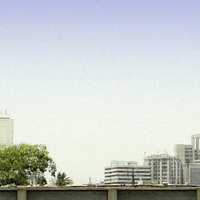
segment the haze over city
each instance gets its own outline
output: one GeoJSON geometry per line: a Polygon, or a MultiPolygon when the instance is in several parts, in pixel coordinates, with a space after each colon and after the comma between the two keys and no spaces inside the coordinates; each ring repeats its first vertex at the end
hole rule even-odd
{"type": "Polygon", "coordinates": [[[7,108],[15,120],[14,137],[16,143],[46,144],[59,169],[63,170],[72,177],[75,183],[87,183],[90,176],[94,182],[103,180],[104,167],[109,164],[111,160],[130,160],[142,162],[145,152],[149,153],[166,152],[173,153],[173,144],[189,143],[191,135],[200,132],[199,118],[200,114],[200,82],[199,78],[200,70],[199,66],[200,62],[200,24],[199,1],[171,0],[165,1],[151,0],[136,1],[132,0],[118,1],[111,0],[107,1],[102,0],[97,1],[85,0],[66,1],[62,0],[54,1],[29,1],[21,0],[13,2],[9,1],[1,2],[0,11],[0,108],[7,108]]]}

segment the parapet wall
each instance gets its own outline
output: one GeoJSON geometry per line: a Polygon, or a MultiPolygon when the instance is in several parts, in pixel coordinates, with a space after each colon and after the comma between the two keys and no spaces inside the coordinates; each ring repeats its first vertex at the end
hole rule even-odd
{"type": "Polygon", "coordinates": [[[116,187],[111,188],[111,187],[107,188],[101,187],[102,188],[96,187],[78,187],[56,188],[52,188],[44,187],[40,188],[28,187],[19,187],[17,188],[4,188],[0,189],[0,200],[200,200],[200,188],[193,187],[189,188],[184,187],[182,188],[139,188],[141,187],[135,188],[120,188],[116,187]]]}

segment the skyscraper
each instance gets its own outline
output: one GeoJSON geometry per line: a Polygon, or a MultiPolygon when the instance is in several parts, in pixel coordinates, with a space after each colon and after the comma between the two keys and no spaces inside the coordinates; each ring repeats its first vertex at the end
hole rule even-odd
{"type": "Polygon", "coordinates": [[[193,149],[193,154],[194,160],[200,160],[200,134],[199,134],[192,135],[192,139],[191,137],[193,149]]]}
{"type": "Polygon", "coordinates": [[[188,183],[191,185],[198,185],[199,187],[200,183],[200,164],[199,160],[198,160],[194,161],[195,162],[189,164],[188,171],[189,175],[189,179],[188,183]]]}
{"type": "Polygon", "coordinates": [[[182,163],[183,167],[183,171],[184,181],[185,184],[196,185],[200,185],[200,143],[200,134],[196,134],[191,136],[191,144],[179,144],[175,145],[175,154],[176,158],[180,159],[182,163]]]}
{"type": "Polygon", "coordinates": [[[5,146],[12,145],[14,143],[13,140],[13,119],[12,119],[8,116],[6,112],[4,114],[0,114],[0,146],[5,146]]]}
{"type": "Polygon", "coordinates": [[[183,175],[184,183],[187,184],[190,182],[190,178],[189,167],[190,163],[193,163],[194,159],[194,155],[193,151],[194,153],[193,145],[187,144],[176,144],[175,147],[175,157],[181,160],[183,167],[183,175]]]}

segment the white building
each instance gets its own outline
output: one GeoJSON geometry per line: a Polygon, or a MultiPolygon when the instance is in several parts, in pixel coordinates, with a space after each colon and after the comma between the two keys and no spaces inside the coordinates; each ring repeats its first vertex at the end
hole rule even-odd
{"type": "Polygon", "coordinates": [[[0,145],[2,146],[7,145],[5,146],[9,145],[13,145],[14,141],[13,143],[13,119],[12,119],[8,116],[6,115],[8,114],[1,114],[0,117],[0,145]]]}
{"type": "Polygon", "coordinates": [[[129,185],[150,183],[151,177],[150,167],[146,166],[141,166],[137,165],[137,162],[131,161],[112,161],[110,166],[106,167],[105,168],[105,177],[104,182],[105,184],[114,185],[129,185]]]}
{"type": "Polygon", "coordinates": [[[157,154],[155,155],[147,156],[145,159],[145,163],[151,167],[151,182],[155,184],[161,184],[165,183],[170,184],[182,184],[183,182],[183,173],[182,164],[180,160],[174,157],[167,154],[157,154]]]}

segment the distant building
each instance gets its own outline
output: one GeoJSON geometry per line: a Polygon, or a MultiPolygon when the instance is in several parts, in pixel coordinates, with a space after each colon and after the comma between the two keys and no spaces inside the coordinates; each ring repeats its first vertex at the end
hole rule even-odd
{"type": "Polygon", "coordinates": [[[192,139],[191,137],[193,149],[193,154],[194,160],[200,160],[200,134],[199,134],[192,135],[192,139]]]}
{"type": "Polygon", "coordinates": [[[196,185],[200,185],[200,134],[196,134],[191,136],[191,144],[186,145],[184,144],[179,144],[175,145],[175,154],[176,158],[180,159],[182,163],[183,167],[183,175],[184,183],[187,184],[196,185]]]}
{"type": "Polygon", "coordinates": [[[194,152],[193,145],[187,144],[189,145],[181,144],[176,144],[175,147],[175,157],[181,160],[183,168],[183,182],[186,184],[188,184],[190,181],[189,175],[190,177],[189,171],[189,167],[190,163],[193,163],[194,159],[194,152]]]}
{"type": "Polygon", "coordinates": [[[105,176],[104,183],[110,185],[126,185],[128,186],[136,184],[141,184],[150,183],[151,179],[151,174],[150,167],[148,166],[141,166],[137,165],[137,162],[131,161],[112,161],[110,166],[106,167],[105,168],[105,176]]]}
{"type": "Polygon", "coordinates": [[[198,185],[199,187],[200,183],[200,161],[194,161],[194,162],[189,164],[188,168],[189,170],[188,169],[189,173],[189,181],[188,181],[190,185],[198,185]]]}
{"type": "Polygon", "coordinates": [[[13,145],[14,141],[13,143],[13,119],[12,119],[8,116],[6,115],[8,114],[0,114],[0,146],[1,146],[13,145]]]}
{"type": "Polygon", "coordinates": [[[189,145],[181,144],[176,144],[175,147],[175,157],[181,160],[183,164],[189,163],[193,162],[194,158],[193,154],[194,148],[193,150],[193,145],[187,144],[189,145]]]}
{"type": "Polygon", "coordinates": [[[170,184],[182,184],[183,182],[183,173],[182,164],[181,160],[167,154],[158,154],[154,155],[148,156],[145,158],[145,163],[151,167],[151,182],[155,184],[161,184],[165,183],[170,184]]]}

